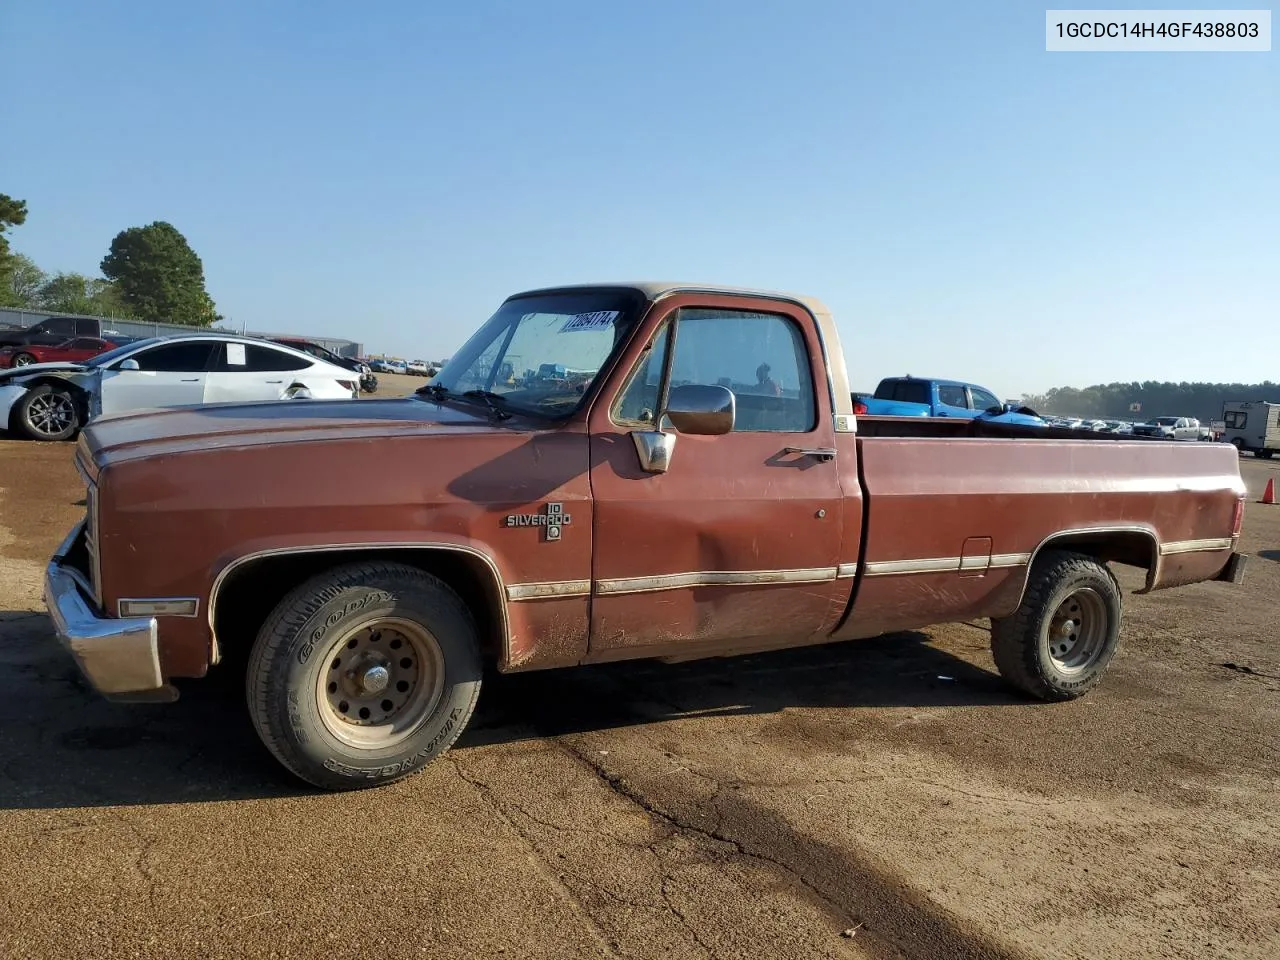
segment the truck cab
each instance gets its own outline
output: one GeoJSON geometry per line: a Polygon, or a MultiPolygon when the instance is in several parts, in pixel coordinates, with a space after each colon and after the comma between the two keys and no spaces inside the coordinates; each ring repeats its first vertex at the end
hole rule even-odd
{"type": "Polygon", "coordinates": [[[882,379],[871,397],[858,397],[865,414],[891,416],[945,417],[970,419],[981,416],[1005,422],[1029,425],[1043,425],[1044,421],[1033,414],[1021,412],[1000,401],[992,391],[979,385],[955,380],[907,376],[882,379]]]}
{"type": "Polygon", "coordinates": [[[1189,417],[1160,416],[1144,424],[1136,425],[1133,431],[1135,435],[1161,438],[1180,441],[1205,441],[1214,439],[1211,429],[1202,425],[1198,419],[1189,417]]]}
{"type": "Polygon", "coordinates": [[[100,338],[104,335],[100,318],[53,316],[40,321],[24,329],[8,330],[0,329],[0,346],[13,346],[34,345],[55,346],[77,337],[100,338]]]}

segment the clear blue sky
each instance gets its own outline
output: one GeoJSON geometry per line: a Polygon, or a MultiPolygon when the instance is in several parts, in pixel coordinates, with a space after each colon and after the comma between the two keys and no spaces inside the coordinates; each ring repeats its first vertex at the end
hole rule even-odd
{"type": "Polygon", "coordinates": [[[7,0],[0,8],[0,81],[5,91],[0,191],[28,200],[31,214],[12,242],[47,269],[94,271],[117,230],[163,218],[181,229],[204,260],[209,290],[226,317],[253,328],[353,336],[372,350],[430,359],[448,355],[511,291],[554,283],[646,276],[795,289],[824,298],[838,315],[856,388],[902,372],[976,379],[1007,397],[1056,385],[1135,379],[1280,381],[1280,75],[1275,54],[1046,54],[1043,3],[675,2],[244,2],[7,0]]]}

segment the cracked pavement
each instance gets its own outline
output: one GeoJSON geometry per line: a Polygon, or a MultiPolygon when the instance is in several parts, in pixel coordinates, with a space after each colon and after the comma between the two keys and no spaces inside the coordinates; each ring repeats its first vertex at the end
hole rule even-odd
{"type": "MultiPolygon", "coordinates": [[[[1050,706],[1017,700],[993,674],[984,624],[956,624],[889,638],[728,660],[672,665],[637,663],[487,679],[476,717],[456,748],[417,777],[375,791],[320,795],[289,779],[257,742],[231,677],[186,683],[178,704],[112,706],[89,693],[52,637],[38,597],[44,559],[82,509],[69,446],[0,442],[0,958],[122,957],[923,958],[1274,957],[1280,954],[1280,673],[1274,603],[1280,592],[1280,561],[1255,556],[1245,586],[1202,585],[1148,597],[1127,596],[1125,642],[1101,688],[1080,702],[1050,706]]],[[[1243,549],[1256,555],[1280,548],[1280,507],[1249,507],[1243,549]]],[[[1255,498],[1274,466],[1241,461],[1255,498]]]]}

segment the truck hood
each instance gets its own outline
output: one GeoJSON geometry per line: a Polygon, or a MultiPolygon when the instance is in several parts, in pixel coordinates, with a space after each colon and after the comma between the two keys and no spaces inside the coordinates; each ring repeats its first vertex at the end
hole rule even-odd
{"type": "Polygon", "coordinates": [[[325,440],[371,440],[393,436],[507,432],[522,432],[538,426],[526,418],[516,417],[500,422],[493,420],[483,407],[406,398],[375,400],[289,400],[274,402],[212,404],[132,412],[98,417],[83,432],[82,441],[98,464],[194,451],[325,440]]]}

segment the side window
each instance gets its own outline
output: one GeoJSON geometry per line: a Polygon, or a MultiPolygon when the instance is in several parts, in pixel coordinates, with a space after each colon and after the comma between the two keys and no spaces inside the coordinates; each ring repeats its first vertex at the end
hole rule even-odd
{"type": "Polygon", "coordinates": [[[614,408],[614,419],[621,423],[652,424],[656,409],[667,346],[669,322],[664,324],[649,349],[638,362],[627,385],[614,408]]]}
{"type": "Polygon", "coordinates": [[[133,355],[130,359],[136,360],[143,371],[171,372],[204,372],[208,369],[211,352],[216,343],[209,341],[192,341],[158,346],[133,355]]]}
{"type": "Polygon", "coordinates": [[[71,318],[49,318],[42,322],[37,329],[41,332],[50,335],[68,338],[74,337],[77,333],[75,321],[71,318]]]}
{"type": "Polygon", "coordinates": [[[898,382],[893,392],[891,399],[900,402],[915,403],[926,405],[930,404],[929,388],[926,382],[916,380],[910,381],[903,380],[898,382]]]}
{"type": "Polygon", "coordinates": [[[103,348],[103,341],[93,338],[78,338],[72,342],[71,347],[78,350],[98,350],[103,348]]]}
{"type": "Polygon", "coordinates": [[[224,372],[255,373],[266,372],[281,372],[305,369],[312,364],[309,360],[268,347],[251,344],[230,342],[217,344],[217,361],[212,369],[224,372]]]}
{"type": "Polygon", "coordinates": [[[312,365],[309,360],[267,347],[252,345],[248,345],[246,350],[247,358],[247,369],[251,372],[265,372],[292,371],[304,369],[312,365]]]}
{"type": "Polygon", "coordinates": [[[968,406],[964,388],[960,386],[954,385],[938,384],[938,394],[939,402],[944,405],[963,408],[968,406]]]}
{"type": "Polygon", "coordinates": [[[1224,418],[1226,427],[1233,429],[1241,429],[1245,427],[1247,422],[1247,412],[1241,411],[1230,411],[1226,413],[1224,418]]]}
{"type": "MultiPolygon", "coordinates": [[[[671,371],[671,387],[691,384],[724,385],[736,396],[735,432],[807,432],[816,426],[814,392],[807,351],[800,330],[792,320],[778,315],[715,309],[696,308],[679,311],[671,371]]],[[[667,346],[667,333],[665,327],[645,357],[640,361],[615,409],[615,418],[625,422],[649,423],[653,419],[667,346]]]]}
{"type": "Polygon", "coordinates": [[[1001,403],[994,395],[980,388],[970,388],[970,392],[972,399],[974,408],[978,410],[988,410],[994,407],[1004,407],[1001,403]]]}
{"type": "Polygon", "coordinates": [[[98,321],[93,319],[85,318],[79,318],[74,321],[75,328],[74,334],[82,336],[96,337],[99,333],[98,321]]]}

